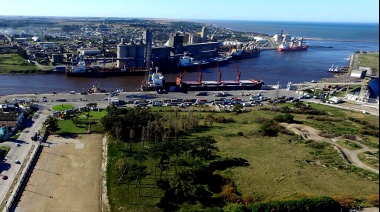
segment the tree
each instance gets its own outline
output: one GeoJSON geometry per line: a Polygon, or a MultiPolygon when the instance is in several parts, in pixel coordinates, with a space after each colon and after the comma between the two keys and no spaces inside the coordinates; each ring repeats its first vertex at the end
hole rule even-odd
{"type": "Polygon", "coordinates": [[[58,119],[52,116],[50,116],[45,120],[44,124],[46,125],[46,129],[49,131],[54,131],[58,130],[58,119]]]}
{"type": "Polygon", "coordinates": [[[135,131],[132,129],[130,129],[130,135],[129,133],[130,141],[129,151],[132,151],[132,144],[134,140],[135,136],[135,131]]]}
{"type": "Polygon", "coordinates": [[[116,146],[117,150],[119,150],[119,146],[122,136],[122,128],[119,126],[118,125],[115,129],[115,138],[116,146]]]}
{"type": "Polygon", "coordinates": [[[206,122],[205,123],[208,121],[210,124],[210,126],[211,128],[215,120],[215,117],[213,115],[209,114],[206,118],[206,122]]]}
{"type": "Polygon", "coordinates": [[[28,59],[28,56],[26,50],[25,51],[22,47],[18,47],[17,50],[17,54],[23,58],[26,59],[28,59]]]}
{"type": "Polygon", "coordinates": [[[85,105],[89,108],[91,108],[96,109],[97,107],[97,103],[89,103],[85,105]]]}

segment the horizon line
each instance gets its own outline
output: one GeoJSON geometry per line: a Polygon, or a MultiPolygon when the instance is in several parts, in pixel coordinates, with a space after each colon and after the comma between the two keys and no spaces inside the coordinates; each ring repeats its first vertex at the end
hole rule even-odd
{"type": "Polygon", "coordinates": [[[306,23],[353,23],[374,24],[379,24],[379,22],[361,21],[310,21],[288,20],[262,20],[240,19],[214,19],[200,18],[196,19],[182,18],[165,18],[143,17],[128,17],[106,16],[69,16],[49,15],[0,15],[0,17],[24,17],[26,18],[31,17],[52,18],[50,17],[59,18],[102,18],[106,19],[107,18],[128,19],[141,19],[162,20],[171,20],[176,21],[174,20],[185,21],[250,21],[271,22],[287,22],[306,23]]]}

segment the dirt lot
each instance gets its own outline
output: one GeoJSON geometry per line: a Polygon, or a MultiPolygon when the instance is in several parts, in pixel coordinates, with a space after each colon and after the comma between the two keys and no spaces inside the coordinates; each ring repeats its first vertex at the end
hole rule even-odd
{"type": "Polygon", "coordinates": [[[68,138],[53,136],[49,136],[47,144],[45,144],[39,159],[28,183],[15,211],[100,211],[101,175],[102,149],[102,135],[91,134],[89,135],[79,135],[78,137],[68,138]]]}

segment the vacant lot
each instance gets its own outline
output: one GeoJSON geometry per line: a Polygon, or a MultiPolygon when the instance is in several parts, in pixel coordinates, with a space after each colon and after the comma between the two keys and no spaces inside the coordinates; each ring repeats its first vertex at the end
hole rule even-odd
{"type": "Polygon", "coordinates": [[[16,211],[100,211],[100,197],[101,161],[102,135],[92,134],[88,135],[80,135],[71,138],[55,136],[49,136],[47,144],[45,144],[39,159],[17,207],[16,211]]]}
{"type": "Polygon", "coordinates": [[[3,73],[7,74],[12,73],[34,73],[40,71],[40,69],[35,65],[28,63],[29,62],[16,54],[3,54],[1,55],[0,56],[0,72],[3,73]]]}

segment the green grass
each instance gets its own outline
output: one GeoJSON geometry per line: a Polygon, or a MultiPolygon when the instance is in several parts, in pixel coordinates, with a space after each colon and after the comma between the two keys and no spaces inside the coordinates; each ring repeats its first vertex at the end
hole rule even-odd
{"type": "MultiPolygon", "coordinates": [[[[100,109],[98,113],[97,109],[96,111],[90,111],[89,114],[90,114],[90,118],[86,117],[87,112],[83,112],[78,114],[72,114],[64,119],[60,119],[58,122],[59,130],[55,133],[60,134],[75,134],[88,133],[89,125],[90,124],[91,129],[91,133],[103,133],[103,127],[100,122],[100,119],[107,114],[106,110],[102,109],[100,109]],[[72,120],[76,119],[74,118],[75,116],[77,120],[77,124],[72,120]]],[[[65,105],[64,103],[64,110],[66,110],[72,105],[65,105]]]]}
{"type": "Polygon", "coordinates": [[[62,111],[69,110],[74,108],[74,106],[69,104],[59,104],[54,106],[51,108],[55,111],[62,111]]]}
{"type": "Polygon", "coordinates": [[[78,134],[87,133],[88,129],[88,125],[84,124],[80,124],[77,126],[71,121],[73,120],[61,120],[58,122],[59,130],[55,133],[60,134],[78,134]]]}
{"type": "Polygon", "coordinates": [[[0,150],[4,150],[5,151],[2,156],[0,153],[0,157],[6,156],[8,152],[10,149],[10,147],[2,146],[0,146],[0,150]]]}
{"type": "Polygon", "coordinates": [[[362,162],[374,168],[378,169],[379,167],[379,151],[375,152],[376,153],[367,151],[359,154],[358,157],[362,162]]]}
{"type": "Polygon", "coordinates": [[[344,147],[345,147],[350,150],[356,150],[361,149],[363,148],[354,142],[346,140],[342,141],[343,140],[339,140],[338,142],[337,140],[337,143],[344,147]]]}
{"type": "MultiPolygon", "coordinates": [[[[159,202],[160,198],[164,196],[164,192],[160,189],[153,187],[156,185],[156,181],[152,175],[147,176],[142,183],[143,189],[142,187],[141,194],[144,197],[138,197],[138,189],[135,187],[136,183],[134,180],[129,186],[125,183],[117,184],[118,179],[121,173],[121,165],[123,160],[128,160],[126,156],[127,154],[128,144],[123,143],[119,146],[120,150],[117,150],[115,143],[111,140],[109,140],[108,145],[108,155],[107,178],[107,182],[108,196],[110,203],[111,211],[163,211],[156,206],[159,202]]],[[[134,150],[138,150],[141,149],[141,145],[135,144],[134,146],[134,150]]],[[[150,167],[149,162],[147,162],[148,167],[150,167]]]]}
{"type": "Polygon", "coordinates": [[[38,67],[38,66],[30,64],[27,60],[23,58],[16,54],[0,54],[0,73],[4,73],[8,74],[13,73],[36,73],[41,71],[38,67]]]}
{"type": "MultiPolygon", "coordinates": [[[[246,167],[233,167],[218,172],[233,179],[238,191],[242,195],[250,194],[261,200],[285,199],[293,197],[298,194],[335,196],[341,194],[352,194],[357,198],[363,200],[368,196],[379,192],[378,183],[378,175],[370,173],[362,169],[348,165],[337,151],[327,143],[319,147],[315,142],[299,140],[297,136],[281,134],[277,137],[263,137],[259,131],[261,124],[258,119],[264,117],[268,119],[282,113],[271,111],[264,111],[254,107],[250,112],[237,115],[233,112],[227,113],[219,113],[211,111],[202,111],[193,112],[195,116],[200,118],[200,126],[205,126],[205,117],[210,114],[215,117],[223,116],[227,119],[233,119],[234,123],[220,123],[214,122],[211,128],[208,122],[206,127],[202,127],[185,136],[189,138],[196,136],[212,136],[218,141],[217,145],[220,151],[220,155],[224,157],[235,157],[247,160],[250,165],[246,167]]],[[[114,143],[109,142],[109,166],[107,172],[109,179],[108,184],[109,197],[112,211],[155,211],[160,209],[155,206],[163,194],[161,190],[154,188],[143,188],[143,197],[137,197],[137,189],[131,185],[128,193],[127,184],[116,185],[117,178],[120,174],[120,168],[121,161],[126,159],[126,152],[122,150],[117,151],[114,143]]],[[[326,111],[328,115],[318,115],[321,117],[330,118],[326,121],[308,119],[306,114],[293,114],[295,120],[318,129],[327,129],[331,132],[339,134],[357,134],[362,125],[348,120],[349,116],[378,123],[378,117],[338,109],[331,107],[311,104],[313,107],[326,111]]],[[[153,111],[162,110],[165,118],[177,116],[178,120],[183,116],[187,116],[189,112],[175,112],[175,109],[167,107],[155,107],[153,111]]],[[[145,185],[155,185],[153,177],[148,176],[145,185]]],[[[126,146],[120,148],[126,150],[126,146]]]]}
{"type": "Polygon", "coordinates": [[[368,54],[360,54],[359,57],[360,66],[369,67],[373,67],[375,69],[376,73],[376,74],[374,75],[379,76],[379,54],[377,53],[370,53],[368,54]]]}
{"type": "MultiPolygon", "coordinates": [[[[379,192],[378,183],[378,175],[372,175],[361,169],[346,164],[340,154],[328,144],[320,146],[314,142],[299,140],[297,136],[280,134],[276,137],[263,137],[259,131],[262,123],[258,119],[263,118],[270,119],[281,113],[253,108],[250,112],[237,115],[233,112],[227,113],[214,112],[208,109],[197,108],[193,115],[200,119],[200,128],[184,136],[188,138],[199,136],[210,136],[218,141],[217,145],[221,156],[241,158],[248,161],[249,167],[233,167],[218,172],[232,179],[241,195],[249,194],[261,200],[286,199],[299,194],[334,196],[342,193],[354,195],[358,199],[364,199],[368,196],[379,192]],[[233,123],[220,123],[214,122],[211,128],[209,123],[205,123],[205,117],[211,114],[215,117],[222,116],[227,119],[232,119],[233,123]]],[[[138,190],[134,181],[129,186],[125,183],[121,184],[116,184],[121,172],[121,164],[128,159],[127,155],[128,143],[121,143],[118,151],[114,142],[109,138],[108,149],[107,188],[112,211],[162,211],[157,205],[164,194],[162,190],[156,187],[156,180],[152,174],[147,176],[143,181],[142,196],[138,198],[138,190]]],[[[318,115],[322,117],[330,118],[325,121],[307,118],[307,114],[293,114],[295,120],[318,129],[328,129],[332,132],[357,134],[359,128],[364,127],[360,124],[346,119],[350,116],[378,124],[378,117],[360,113],[355,113],[330,107],[311,104],[313,107],[326,111],[328,115],[318,115]]],[[[76,127],[71,119],[59,121],[60,130],[56,133],[87,133],[88,120],[84,112],[78,115],[78,123],[76,127]]],[[[176,112],[176,108],[166,107],[154,107],[151,111],[162,111],[164,118],[175,117],[179,118],[188,116],[188,111],[176,112]]],[[[89,111],[93,122],[90,128],[102,131],[102,127],[99,122],[100,118],[107,114],[105,110],[96,111],[89,111]]],[[[141,151],[142,143],[137,143],[133,145],[133,151],[141,151]]],[[[363,136],[370,142],[375,142],[376,138],[369,136],[363,136]]],[[[144,163],[150,169],[152,162],[148,160],[144,163]]],[[[167,178],[171,176],[169,170],[169,175],[163,175],[167,178]]],[[[360,137],[364,135],[356,134],[360,137]]]]}

